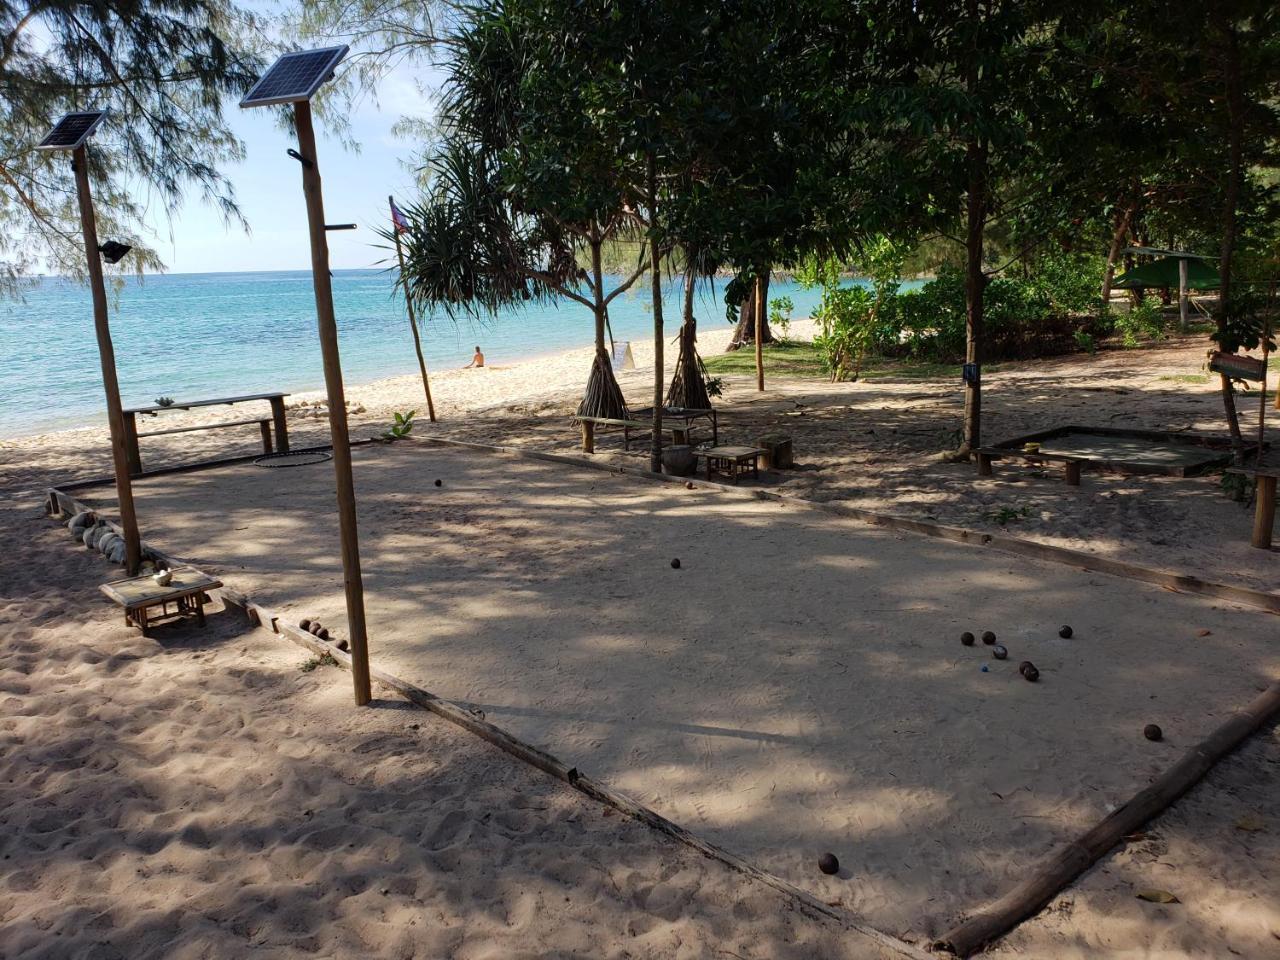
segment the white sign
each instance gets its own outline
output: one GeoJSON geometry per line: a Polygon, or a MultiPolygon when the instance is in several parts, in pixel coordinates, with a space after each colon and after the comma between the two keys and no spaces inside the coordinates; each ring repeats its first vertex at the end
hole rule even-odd
{"type": "Polygon", "coordinates": [[[615,372],[634,369],[636,366],[629,341],[615,341],[613,345],[612,367],[615,372]]]}

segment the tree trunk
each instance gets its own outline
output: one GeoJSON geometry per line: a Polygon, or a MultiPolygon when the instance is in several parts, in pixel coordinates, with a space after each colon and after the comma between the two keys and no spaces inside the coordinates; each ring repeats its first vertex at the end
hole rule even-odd
{"type": "Polygon", "coordinates": [[[656,163],[654,155],[651,151],[648,156],[648,195],[650,226],[651,285],[654,328],[654,344],[655,360],[653,398],[653,419],[650,458],[650,471],[661,472],[662,467],[664,360],[664,339],[659,245],[657,237],[657,186],[656,163]]]}
{"type": "Polygon", "coordinates": [[[764,288],[764,280],[758,275],[755,284],[755,302],[756,308],[755,319],[755,361],[757,384],[757,390],[763,392],[765,388],[763,358],[763,326],[767,318],[767,303],[764,288]]]}
{"type": "Polygon", "coordinates": [[[589,241],[592,252],[592,289],[595,319],[595,355],[583,399],[578,409],[578,415],[614,419],[629,419],[625,400],[615,378],[606,344],[607,308],[604,297],[601,253],[602,239],[597,233],[589,241]]]}
{"type": "MultiPolygon", "coordinates": [[[[739,321],[727,350],[731,351],[755,342],[755,298],[754,289],[745,298],[739,310],[739,321]]],[[[769,280],[767,272],[763,275],[765,311],[762,320],[762,343],[767,344],[776,342],[768,323],[767,301],[769,280]]]]}
{"type": "Polygon", "coordinates": [[[976,138],[970,141],[968,152],[969,179],[966,212],[966,363],[970,373],[965,382],[965,396],[963,438],[956,456],[967,460],[981,444],[981,374],[984,316],[984,292],[987,281],[983,268],[985,223],[987,206],[987,146],[976,138]]]}
{"type": "MultiPolygon", "coordinates": [[[[1238,224],[1237,212],[1243,168],[1244,116],[1238,36],[1234,24],[1229,21],[1225,12],[1219,10],[1215,17],[1226,44],[1224,69],[1228,120],[1228,157],[1226,190],[1223,203],[1221,231],[1219,302],[1216,313],[1216,323],[1219,334],[1225,331],[1230,313],[1231,303],[1232,264],[1238,224]]],[[[1229,376],[1222,372],[1220,376],[1224,406],[1231,437],[1234,462],[1238,465],[1243,462],[1243,439],[1236,406],[1234,386],[1229,376]]]]}
{"type": "Polygon", "coordinates": [[[1117,211],[1117,219],[1106,261],[1104,276],[1101,293],[1103,313],[1109,309],[1112,286],[1115,274],[1115,266],[1120,256],[1137,204],[1136,200],[1117,211]]]}
{"type": "Polygon", "coordinates": [[[679,354],[666,402],[668,406],[695,409],[710,409],[711,401],[703,374],[703,367],[696,348],[696,321],[694,317],[694,292],[696,276],[690,266],[685,272],[683,296],[683,319],[679,337],[679,354]]]}

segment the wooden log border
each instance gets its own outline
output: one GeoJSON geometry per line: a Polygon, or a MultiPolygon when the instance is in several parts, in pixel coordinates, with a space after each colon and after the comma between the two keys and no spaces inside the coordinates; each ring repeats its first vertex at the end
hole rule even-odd
{"type": "Polygon", "coordinates": [[[926,521],[888,515],[836,502],[811,500],[791,494],[756,488],[746,488],[711,482],[701,478],[674,477],[627,465],[595,462],[582,457],[437,437],[412,438],[414,443],[437,444],[563,464],[599,471],[682,485],[692,480],[701,488],[714,490],[724,495],[785,503],[795,506],[859,520],[870,525],[999,550],[1011,554],[1072,566],[1085,571],[1100,573],[1151,584],[1173,592],[1203,595],[1280,614],[1280,593],[1208,581],[1189,575],[1175,574],[1048,544],[926,521]]]}
{"type": "MultiPolygon", "coordinates": [[[[1072,841],[1044,860],[1034,875],[938,938],[932,948],[965,958],[988,945],[1034,913],[1131,833],[1164,811],[1258,729],[1280,716],[1280,681],[1276,681],[1153,782],[1077,840],[1072,841]]],[[[641,804],[459,706],[375,668],[371,670],[373,681],[597,800],[706,855],[797,900],[802,909],[835,920],[883,946],[915,960],[927,960],[931,956],[915,946],[869,926],[731,852],[700,837],[641,804]]],[[[812,501],[771,491],[747,489],[699,481],[699,485],[725,494],[794,504],[859,519],[874,525],[967,543],[982,543],[1002,550],[1195,593],[1230,599],[1280,613],[1280,596],[1165,573],[1014,538],[979,535],[966,529],[881,515],[855,507],[812,501]]],[[[349,671],[350,655],[302,630],[233,588],[220,589],[224,601],[243,610],[251,621],[320,655],[327,654],[349,671]]],[[[597,464],[577,457],[441,438],[414,438],[422,442],[478,450],[681,484],[689,481],[623,465],[597,464]]],[[[47,510],[53,515],[94,509],[56,486],[48,490],[47,510]]],[[[164,472],[187,472],[244,462],[257,457],[246,457],[169,469],[164,472]]],[[[144,555],[174,563],[181,561],[144,542],[144,555]]],[[[101,482],[72,484],[74,490],[101,482]]]]}
{"type": "MultiPolygon", "coordinates": [[[[159,468],[132,475],[132,479],[149,479],[153,477],[194,472],[252,462],[266,455],[264,452],[159,468]]],[[[106,485],[114,485],[114,476],[103,476],[56,484],[55,488],[65,491],[80,490],[106,485]]],[[[288,452],[296,454],[333,451],[331,443],[292,449],[288,452]]],[[[353,447],[384,442],[377,438],[352,440],[349,445],[353,447]]]]}
{"type": "Polygon", "coordinates": [[[1130,834],[1167,809],[1210,771],[1216,763],[1241,745],[1250,735],[1280,715],[1280,681],[1276,681],[1218,728],[1148,786],[1078,839],[1066,844],[1041,862],[1027,879],[938,938],[933,948],[968,958],[1040,910],[1049,901],[1130,834]]]}
{"type": "MultiPolygon", "coordinates": [[[[626,795],[585,774],[551,754],[519,738],[461,706],[376,668],[369,673],[374,683],[456,725],[590,797],[715,860],[748,877],[765,884],[798,902],[802,910],[834,920],[885,947],[913,960],[930,960],[931,953],[869,926],[842,909],[834,907],[730,851],[699,836],[626,795]]],[[[351,670],[350,654],[306,631],[241,592],[224,586],[219,591],[223,601],[242,610],[250,621],[277,634],[318,655],[332,657],[343,669],[351,670]]]]}

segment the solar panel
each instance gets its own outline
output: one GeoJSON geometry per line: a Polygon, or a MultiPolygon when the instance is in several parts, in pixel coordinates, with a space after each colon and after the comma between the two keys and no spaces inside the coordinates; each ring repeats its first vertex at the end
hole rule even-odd
{"type": "Polygon", "coordinates": [[[106,115],[106,110],[69,113],[62,117],[51,131],[38,145],[38,149],[53,150],[73,150],[81,146],[88,138],[106,115]]]}
{"type": "Polygon", "coordinates": [[[309,100],[324,82],[331,78],[335,67],[347,54],[349,46],[340,46],[285,54],[263,75],[240,103],[241,108],[309,100]]]}

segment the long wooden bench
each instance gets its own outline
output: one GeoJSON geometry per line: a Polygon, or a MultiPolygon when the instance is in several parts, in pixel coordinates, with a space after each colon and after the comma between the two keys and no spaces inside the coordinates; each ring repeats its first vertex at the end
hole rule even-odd
{"type": "Polygon", "coordinates": [[[1272,547],[1276,510],[1277,480],[1280,476],[1280,466],[1256,465],[1249,467],[1228,467],[1227,473],[1255,478],[1255,516],[1251,539],[1251,546],[1268,550],[1272,547]]]}
{"type": "Polygon", "coordinates": [[[1093,463],[1090,459],[1073,455],[1048,453],[1038,451],[1030,452],[1016,449],[997,447],[981,447],[976,452],[978,475],[990,477],[993,473],[993,460],[1004,457],[1020,457],[1034,464],[1049,461],[1061,462],[1065,469],[1065,480],[1068,485],[1079,486],[1081,481],[1081,467],[1093,463]]]}
{"type": "MultiPolygon", "coordinates": [[[[636,439],[652,437],[652,419],[620,419],[576,415],[571,419],[580,425],[582,433],[582,450],[586,453],[593,453],[596,427],[613,427],[622,429],[625,450],[629,450],[633,430],[640,434],[636,439]]],[[[718,420],[714,410],[673,412],[664,416],[663,429],[664,438],[669,437],[673,444],[694,444],[694,421],[704,419],[710,423],[712,445],[718,442],[718,420]]],[[[652,413],[652,407],[637,412],[637,414],[652,413]]]]}
{"type": "Polygon", "coordinates": [[[252,425],[259,425],[264,453],[288,452],[289,446],[284,400],[288,394],[280,392],[138,407],[123,410],[126,454],[131,475],[141,475],[143,470],[139,444],[139,438],[162,436],[252,425]],[[232,405],[252,401],[268,401],[271,409],[270,415],[142,432],[138,431],[137,416],[156,416],[163,412],[219,405],[232,405]]]}

